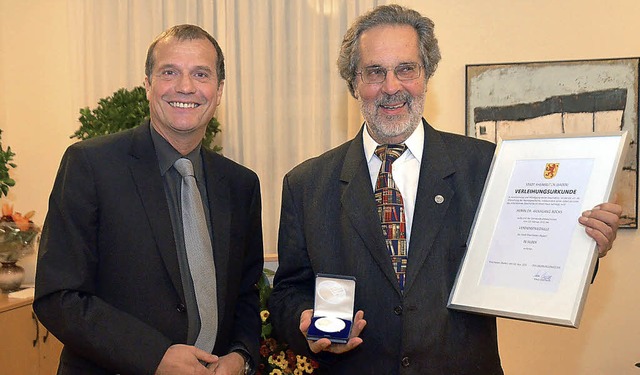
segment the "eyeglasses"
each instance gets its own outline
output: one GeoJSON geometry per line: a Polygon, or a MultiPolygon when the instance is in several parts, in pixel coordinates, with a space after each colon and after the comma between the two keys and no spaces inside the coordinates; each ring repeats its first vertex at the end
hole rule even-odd
{"type": "MultiPolygon", "coordinates": [[[[388,71],[386,68],[378,66],[371,66],[363,69],[363,71],[357,72],[355,73],[361,76],[362,81],[367,84],[379,84],[384,82],[388,71]]],[[[416,63],[404,63],[396,66],[393,70],[397,79],[401,81],[408,81],[416,79],[420,77],[421,65],[416,63]]]]}

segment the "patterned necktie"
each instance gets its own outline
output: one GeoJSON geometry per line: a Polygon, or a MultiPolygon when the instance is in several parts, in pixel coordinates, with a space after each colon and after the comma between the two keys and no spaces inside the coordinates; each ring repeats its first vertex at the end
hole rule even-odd
{"type": "Polygon", "coordinates": [[[382,161],[382,165],[377,178],[375,190],[375,197],[377,204],[378,212],[381,222],[382,231],[386,241],[386,245],[390,255],[393,267],[396,273],[401,291],[404,289],[407,261],[406,222],[405,218],[403,198],[392,177],[392,163],[407,149],[405,144],[392,144],[388,145],[381,145],[376,148],[375,153],[382,161]]]}
{"type": "Polygon", "coordinates": [[[215,343],[217,332],[217,310],[215,268],[211,241],[201,197],[194,174],[193,166],[190,160],[185,158],[180,158],[174,163],[174,167],[182,175],[181,196],[181,206],[185,246],[190,273],[193,281],[196,298],[201,325],[199,334],[195,342],[195,346],[208,352],[212,351],[215,343]]]}

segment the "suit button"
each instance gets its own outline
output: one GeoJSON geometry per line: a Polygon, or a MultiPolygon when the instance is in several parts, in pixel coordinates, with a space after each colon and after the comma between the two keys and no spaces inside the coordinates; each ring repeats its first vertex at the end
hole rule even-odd
{"type": "Polygon", "coordinates": [[[186,312],[186,308],[184,304],[181,303],[176,306],[176,310],[181,313],[182,313],[186,312]]]}
{"type": "Polygon", "coordinates": [[[410,363],[409,357],[403,357],[401,361],[402,366],[405,367],[409,367],[410,363]]]}
{"type": "Polygon", "coordinates": [[[397,315],[401,315],[403,312],[403,307],[401,306],[398,306],[394,307],[394,313],[397,315]]]}

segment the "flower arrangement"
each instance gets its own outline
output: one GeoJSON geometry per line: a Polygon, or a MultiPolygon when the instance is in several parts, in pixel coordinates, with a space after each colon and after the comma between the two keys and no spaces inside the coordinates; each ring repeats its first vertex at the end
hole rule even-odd
{"type": "Polygon", "coordinates": [[[5,263],[12,263],[17,261],[24,256],[34,252],[34,244],[40,230],[31,220],[35,212],[31,211],[23,215],[21,213],[13,211],[13,206],[5,203],[2,207],[2,217],[0,217],[0,262],[5,263]]]}
{"type": "Polygon", "coordinates": [[[271,337],[272,331],[272,327],[269,317],[269,312],[267,308],[267,302],[272,289],[268,278],[274,274],[271,270],[265,269],[261,278],[258,284],[260,295],[260,316],[262,323],[262,328],[260,344],[260,362],[257,369],[256,375],[295,375],[312,374],[319,365],[315,361],[304,356],[295,354],[286,343],[278,341],[271,337]]]}
{"type": "MultiPolygon", "coordinates": [[[[24,256],[34,252],[34,240],[37,236],[39,232],[39,228],[31,221],[34,211],[29,212],[23,215],[18,212],[13,212],[13,206],[5,203],[2,207],[2,215],[0,218],[0,263],[14,263],[24,256]]],[[[0,197],[8,195],[9,188],[15,186],[15,181],[9,176],[9,168],[16,168],[16,164],[12,162],[15,154],[9,146],[5,151],[0,142],[0,197]]],[[[0,141],[1,141],[2,130],[0,130],[0,141]]]]}

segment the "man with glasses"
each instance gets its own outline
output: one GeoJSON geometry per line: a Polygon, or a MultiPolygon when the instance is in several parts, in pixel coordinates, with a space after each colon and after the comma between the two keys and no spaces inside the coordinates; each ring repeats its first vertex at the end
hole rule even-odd
{"type": "MultiPolygon", "coordinates": [[[[322,363],[321,371],[332,374],[503,374],[498,352],[495,318],[450,310],[445,307],[466,247],[466,242],[494,152],[494,145],[488,142],[435,130],[422,117],[428,80],[435,71],[440,55],[431,20],[412,10],[395,5],[379,7],[357,19],[344,38],[338,61],[339,70],[353,96],[359,101],[365,124],[354,139],[298,166],[284,177],[279,240],[279,265],[269,307],[275,328],[295,350],[307,352],[322,363]],[[313,314],[315,276],[318,272],[356,277],[355,315],[347,344],[332,343],[326,338],[315,341],[304,340],[313,314]]],[[[621,208],[618,204],[605,203],[585,212],[578,220],[597,243],[600,256],[604,256],[615,239],[621,208]]]]}

